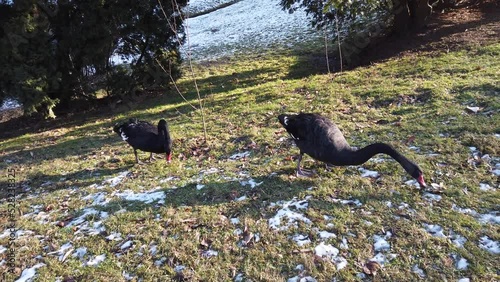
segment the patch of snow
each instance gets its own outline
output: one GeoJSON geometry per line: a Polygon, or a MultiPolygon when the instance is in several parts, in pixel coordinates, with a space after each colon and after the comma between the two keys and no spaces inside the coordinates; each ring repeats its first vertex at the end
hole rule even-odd
{"type": "Polygon", "coordinates": [[[141,193],[136,193],[130,190],[126,190],[122,192],[115,193],[113,194],[127,201],[139,201],[144,203],[147,204],[151,203],[155,201],[159,201],[159,203],[164,203],[166,196],[164,191],[157,191],[157,189],[152,190],[141,193]]]}
{"type": "Polygon", "coordinates": [[[0,234],[0,239],[4,238],[8,236],[18,238],[28,235],[31,235],[36,234],[33,231],[29,230],[17,230],[14,232],[15,236],[10,233],[12,233],[10,228],[6,228],[2,234],[0,234]]]}
{"type": "Polygon", "coordinates": [[[377,178],[381,175],[376,171],[373,171],[359,167],[358,170],[359,171],[361,172],[361,177],[376,178],[377,178]]]}
{"type": "Polygon", "coordinates": [[[296,271],[300,271],[299,272],[304,270],[305,268],[306,267],[302,264],[298,264],[295,268],[296,271]]]}
{"type": "Polygon", "coordinates": [[[152,256],[156,255],[157,251],[157,246],[156,244],[152,244],[149,249],[149,252],[152,256]]]}
{"type": "Polygon", "coordinates": [[[412,267],[412,272],[416,274],[422,278],[425,278],[426,276],[425,272],[416,264],[412,267]]]}
{"type": "Polygon", "coordinates": [[[369,261],[373,261],[378,263],[382,266],[383,266],[391,260],[397,257],[397,255],[395,254],[389,254],[385,255],[384,253],[380,252],[373,257],[374,258],[369,259],[369,261]]]}
{"type": "Polygon", "coordinates": [[[452,231],[450,231],[450,238],[455,246],[463,248],[465,243],[467,240],[465,237],[452,231]]]}
{"type": "Polygon", "coordinates": [[[480,190],[485,191],[487,191],[496,190],[488,184],[486,183],[480,183],[480,190]]]}
{"type": "Polygon", "coordinates": [[[131,247],[132,247],[133,243],[134,242],[130,240],[128,241],[127,241],[121,245],[120,249],[123,250],[125,250],[131,247]]]}
{"type": "Polygon", "coordinates": [[[236,160],[248,157],[250,154],[250,152],[248,151],[244,151],[246,152],[236,153],[234,154],[229,157],[230,160],[236,160]]]}
{"type": "Polygon", "coordinates": [[[480,222],[484,224],[488,223],[499,224],[500,224],[500,217],[499,212],[493,211],[495,212],[493,212],[486,214],[480,214],[478,220],[480,222]]]}
{"type": "Polygon", "coordinates": [[[287,282],[316,282],[318,281],[314,278],[310,276],[300,277],[302,276],[294,276],[294,277],[287,279],[287,282]]]}
{"type": "Polygon", "coordinates": [[[346,267],[348,263],[346,259],[342,257],[337,257],[334,261],[336,265],[336,269],[339,270],[340,270],[346,267]]]}
{"type": "Polygon", "coordinates": [[[257,186],[261,185],[264,182],[262,181],[258,183],[254,181],[256,180],[252,179],[248,179],[250,180],[246,180],[240,181],[240,184],[243,186],[250,185],[250,186],[252,189],[256,187],[257,186]]]}
{"type": "Polygon", "coordinates": [[[464,214],[468,214],[473,216],[477,216],[479,214],[476,211],[469,208],[460,208],[460,207],[453,204],[452,206],[452,210],[454,210],[460,213],[464,214]]]}
{"type": "Polygon", "coordinates": [[[11,109],[13,109],[21,107],[21,103],[20,105],[19,102],[15,100],[10,98],[5,98],[7,99],[4,99],[2,104],[0,107],[0,112],[3,111],[11,109]]]}
{"type": "Polygon", "coordinates": [[[341,244],[338,246],[342,249],[347,250],[348,248],[348,243],[346,238],[344,237],[343,236],[341,244]]]}
{"type": "Polygon", "coordinates": [[[97,192],[99,193],[91,194],[90,194],[82,198],[84,200],[91,200],[93,201],[92,205],[104,205],[108,203],[109,201],[110,200],[106,199],[106,194],[108,193],[102,192],[97,192]]]}
{"type": "Polygon", "coordinates": [[[42,267],[46,265],[43,263],[39,263],[33,266],[34,267],[24,269],[21,274],[20,278],[14,281],[16,282],[23,282],[32,281],[36,274],[36,269],[37,269],[42,267]]]}
{"type": "Polygon", "coordinates": [[[247,196],[243,195],[245,196],[242,196],[238,198],[235,199],[235,201],[240,202],[238,201],[243,201],[247,199],[247,196]]]}
{"type": "Polygon", "coordinates": [[[66,257],[68,252],[72,252],[73,251],[73,247],[72,243],[69,242],[62,245],[59,250],[47,253],[47,255],[56,255],[60,256],[58,258],[59,261],[63,261],[64,257],[66,257]]]}
{"type": "Polygon", "coordinates": [[[175,265],[174,271],[178,273],[183,271],[186,267],[182,265],[177,265],[176,267],[175,265]]]}
{"type": "Polygon", "coordinates": [[[197,184],[196,187],[197,190],[200,190],[204,188],[206,186],[202,184],[197,184]]]}
{"type": "Polygon", "coordinates": [[[268,223],[271,228],[280,230],[284,230],[288,229],[291,225],[297,225],[297,221],[301,221],[307,224],[312,224],[311,220],[304,216],[303,214],[290,209],[303,210],[307,209],[308,205],[307,201],[311,196],[307,196],[305,200],[300,200],[300,201],[295,198],[289,201],[280,201],[276,203],[271,203],[271,207],[278,206],[283,207],[277,211],[276,215],[269,219],[268,223]],[[287,219],[286,223],[282,223],[283,219],[287,219]]]}
{"type": "Polygon", "coordinates": [[[0,245],[0,254],[5,253],[3,252],[7,251],[7,248],[2,245],[0,245]]]}
{"type": "Polygon", "coordinates": [[[420,184],[416,181],[418,180],[412,179],[405,182],[405,184],[409,186],[416,187],[418,189],[420,189],[420,184]]]}
{"type": "Polygon", "coordinates": [[[111,178],[110,178],[104,181],[104,183],[108,183],[110,187],[114,187],[121,183],[125,177],[129,174],[129,171],[124,171],[120,173],[115,177],[111,178]]]}
{"type": "Polygon", "coordinates": [[[92,208],[87,208],[83,210],[83,214],[73,220],[66,225],[69,226],[74,226],[79,225],[85,222],[86,221],[86,217],[90,215],[94,215],[99,214],[99,211],[96,210],[92,208]]]}
{"type": "Polygon", "coordinates": [[[464,258],[460,258],[456,263],[455,265],[458,271],[459,270],[463,270],[467,269],[468,265],[469,265],[468,261],[464,258]]]}
{"type": "Polygon", "coordinates": [[[310,21],[303,8],[299,8],[291,14],[281,8],[279,1],[257,0],[242,0],[227,7],[219,9],[208,14],[186,19],[184,23],[188,37],[185,44],[181,48],[184,58],[190,53],[195,60],[208,60],[245,51],[244,46],[251,46],[251,48],[268,49],[274,48],[278,45],[285,46],[292,46],[302,42],[307,42],[321,39],[323,34],[317,31],[311,26],[310,21]]]}
{"type": "Polygon", "coordinates": [[[375,252],[379,252],[383,251],[390,250],[390,244],[385,240],[388,239],[392,236],[391,232],[387,232],[385,236],[374,235],[373,237],[374,243],[374,250],[375,252]]]}
{"type": "Polygon", "coordinates": [[[84,259],[83,258],[87,252],[87,248],[85,247],[81,247],[76,249],[74,254],[72,256],[80,259],[84,259]]]}
{"type": "Polygon", "coordinates": [[[435,201],[439,202],[442,198],[442,196],[440,195],[430,193],[426,192],[425,192],[422,197],[426,200],[431,202],[434,201],[435,201]]]}
{"type": "Polygon", "coordinates": [[[122,240],[121,233],[118,233],[114,232],[104,238],[108,239],[106,240],[114,241],[118,241],[122,240]]]}
{"type": "Polygon", "coordinates": [[[211,257],[218,256],[218,252],[213,250],[207,250],[202,253],[202,257],[208,258],[211,257]]]}
{"type": "Polygon", "coordinates": [[[500,248],[499,243],[500,242],[491,240],[488,236],[483,236],[482,238],[481,236],[479,243],[479,247],[493,254],[500,254],[500,248]]]}
{"type": "Polygon", "coordinates": [[[326,231],[319,231],[318,234],[322,240],[323,239],[335,238],[337,237],[336,234],[326,231]]]}
{"type": "Polygon", "coordinates": [[[126,272],[127,271],[123,271],[122,274],[123,278],[127,281],[133,280],[135,277],[135,276],[131,274],[126,272]]]}
{"type": "Polygon", "coordinates": [[[164,183],[169,181],[180,180],[180,178],[176,176],[170,176],[168,177],[160,180],[159,183],[164,183]]]}
{"type": "Polygon", "coordinates": [[[241,273],[239,273],[235,276],[234,281],[237,282],[242,282],[244,278],[244,275],[241,273]]]}
{"type": "Polygon", "coordinates": [[[424,223],[423,225],[426,231],[432,235],[432,236],[437,237],[446,237],[443,232],[443,228],[441,226],[432,224],[426,224],[424,223]]]}
{"type": "Polygon", "coordinates": [[[298,246],[302,247],[303,246],[307,244],[311,243],[311,241],[308,237],[307,235],[298,234],[294,236],[293,236],[292,240],[296,242],[298,246]]]}
{"type": "Polygon", "coordinates": [[[324,257],[331,258],[335,257],[339,254],[339,250],[331,245],[327,244],[329,245],[324,244],[324,242],[322,242],[317,246],[315,248],[315,254],[320,257],[324,257]]]}
{"type": "Polygon", "coordinates": [[[338,256],[339,252],[339,250],[331,245],[327,245],[322,242],[320,244],[315,247],[315,254],[320,257],[330,259],[334,264],[335,262],[337,270],[341,270],[347,266],[347,262],[345,258],[338,256]]]}
{"type": "Polygon", "coordinates": [[[354,205],[358,207],[362,206],[362,203],[357,199],[347,200],[332,198],[332,201],[335,203],[340,203],[346,205],[354,205]]]}
{"type": "Polygon", "coordinates": [[[240,223],[240,219],[238,218],[232,218],[231,217],[230,222],[235,225],[240,223]]]}
{"type": "Polygon", "coordinates": [[[457,282],[470,282],[470,279],[465,277],[464,278],[460,278],[457,282]]]}
{"type": "MultiPolygon", "coordinates": [[[[166,257],[161,257],[161,258],[155,261],[154,264],[154,265],[158,267],[163,265],[164,263],[167,259],[166,257]]],[[[176,270],[176,272],[180,272],[178,271],[176,270]]]]}

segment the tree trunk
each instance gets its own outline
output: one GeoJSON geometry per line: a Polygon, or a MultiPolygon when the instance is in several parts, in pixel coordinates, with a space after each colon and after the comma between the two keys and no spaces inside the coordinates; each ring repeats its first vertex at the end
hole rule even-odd
{"type": "Polygon", "coordinates": [[[394,16],[393,29],[394,33],[398,35],[404,35],[411,31],[416,31],[424,27],[432,11],[431,7],[428,2],[428,0],[393,0],[393,12],[394,16]]]}

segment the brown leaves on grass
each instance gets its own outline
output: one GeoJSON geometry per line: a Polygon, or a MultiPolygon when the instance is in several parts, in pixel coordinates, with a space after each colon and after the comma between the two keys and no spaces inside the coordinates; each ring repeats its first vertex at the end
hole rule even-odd
{"type": "Polygon", "coordinates": [[[363,267],[363,272],[368,275],[376,276],[378,270],[381,269],[381,265],[378,262],[374,261],[368,261],[363,267]]]}

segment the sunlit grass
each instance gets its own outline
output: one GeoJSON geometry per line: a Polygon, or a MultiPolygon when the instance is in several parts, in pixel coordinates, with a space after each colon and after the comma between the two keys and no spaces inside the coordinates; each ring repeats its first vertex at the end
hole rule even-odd
{"type": "MultiPolygon", "coordinates": [[[[333,277],[347,281],[360,280],[365,263],[375,256],[373,236],[391,232],[389,254],[396,255],[377,272],[376,281],[411,281],[419,278],[411,269],[416,265],[425,272],[426,280],[455,280],[467,276],[473,281],[498,281],[498,254],[490,254],[478,246],[483,235],[499,242],[498,223],[482,223],[474,215],[456,212],[452,207],[469,208],[483,214],[499,209],[498,178],[490,172],[499,161],[500,89],[498,83],[500,44],[494,44],[469,51],[412,55],[336,74],[322,74],[305,63],[308,58],[287,54],[263,54],[194,65],[195,75],[205,107],[208,138],[205,145],[200,114],[173,91],[143,102],[146,106],[120,112],[80,125],[24,135],[0,141],[0,168],[16,168],[16,182],[20,184],[16,228],[33,231],[35,235],[16,240],[16,274],[6,274],[7,281],[15,280],[24,269],[42,261],[46,265],[36,270],[39,282],[73,278],[77,281],[124,281],[125,274],[148,281],[159,279],[230,281],[238,277],[255,281],[284,281],[297,275],[311,276],[320,281],[330,281],[333,277]],[[439,201],[426,200],[421,191],[403,183],[411,178],[394,161],[368,162],[362,167],[380,172],[380,179],[362,178],[356,166],[328,169],[306,157],[303,166],[317,170],[317,177],[305,180],[294,178],[296,162],[292,157],[299,153],[275,119],[279,113],[300,111],[322,113],[335,121],[353,146],[363,146],[376,141],[389,143],[420,165],[428,183],[440,184],[439,201]],[[114,123],[134,116],[155,123],[161,118],[167,118],[173,139],[173,162],[168,165],[162,157],[150,164],[135,165],[133,150],[111,130],[114,123]],[[308,197],[308,208],[301,211],[312,223],[298,222],[296,227],[280,231],[270,228],[268,220],[281,208],[279,202],[308,197]],[[89,226],[100,221],[105,231],[92,236],[67,223],[81,215],[87,207],[109,213],[109,217],[88,216],[89,226]],[[314,249],[320,242],[333,245],[347,261],[346,269],[336,270],[336,263],[316,257],[314,249]],[[164,203],[128,201],[115,195],[128,190],[132,193],[165,192],[164,203]],[[423,223],[440,225],[448,237],[452,231],[468,239],[462,248],[455,246],[450,238],[432,237],[423,227],[423,223]],[[69,241],[74,248],[87,247],[87,253],[82,259],[69,255],[63,263],[52,253],[69,241]],[[450,254],[457,254],[467,259],[469,267],[458,271],[450,254]],[[114,187],[105,181],[125,171],[130,173],[114,187]],[[298,234],[307,235],[311,243],[299,247],[292,237],[298,234]],[[109,202],[94,204],[94,198],[84,198],[104,192],[109,202]],[[107,258],[97,266],[87,266],[88,261],[103,253],[107,258]],[[320,239],[318,229],[336,233],[336,238],[320,239]],[[362,206],[340,204],[337,199],[358,199],[362,206]],[[473,157],[471,145],[490,158],[473,157]],[[232,161],[229,156],[248,151],[249,156],[232,161]],[[105,239],[112,233],[120,233],[123,239],[117,241],[105,239]],[[491,191],[481,191],[480,182],[494,187],[491,191]],[[48,214],[47,222],[40,223],[40,210],[48,214]],[[467,110],[467,106],[481,107],[477,114],[467,110]],[[38,205],[38,215],[24,217],[38,205]],[[133,241],[130,249],[119,248],[128,240],[133,241]],[[249,179],[261,184],[252,188],[249,179]],[[339,248],[344,239],[348,249],[339,248]],[[157,250],[154,254],[149,251],[154,244],[157,250]],[[218,253],[212,256],[205,254],[210,250],[218,253]]],[[[197,107],[196,92],[190,71],[177,84],[190,103],[197,107]]],[[[140,153],[139,158],[146,161],[148,153],[140,153]]],[[[0,238],[0,244],[6,246],[8,238],[0,238]]],[[[5,194],[1,209],[8,207],[5,194]]]]}

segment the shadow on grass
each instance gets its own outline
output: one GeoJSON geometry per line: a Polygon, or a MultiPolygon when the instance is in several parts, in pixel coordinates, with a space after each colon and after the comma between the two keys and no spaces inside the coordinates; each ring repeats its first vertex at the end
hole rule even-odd
{"type": "Polygon", "coordinates": [[[484,84],[469,86],[461,86],[453,88],[450,92],[454,93],[458,93],[458,99],[459,99],[465,102],[470,102],[474,101],[483,103],[477,106],[486,107],[491,107],[500,108],[500,100],[498,99],[500,91],[500,86],[489,83],[484,83],[484,84]]]}
{"type": "MultiPolygon", "coordinates": [[[[40,187],[44,189],[43,193],[49,193],[53,191],[66,189],[74,187],[85,187],[97,183],[97,178],[109,176],[130,168],[132,165],[125,166],[127,167],[122,166],[115,168],[96,169],[92,170],[88,169],[66,174],[58,174],[38,173],[30,176],[30,182],[21,182],[15,183],[16,195],[20,195],[21,197],[28,196],[32,193],[40,193],[40,187]]],[[[9,183],[3,180],[0,184],[0,200],[9,197],[7,189],[9,183]]]]}
{"type": "MultiPolygon", "coordinates": [[[[288,201],[299,195],[313,185],[313,181],[298,179],[300,180],[290,181],[283,180],[279,177],[257,177],[252,180],[259,185],[252,187],[248,180],[244,180],[221,182],[211,182],[205,183],[203,189],[197,189],[197,183],[190,183],[182,187],[176,188],[162,188],[154,191],[154,193],[161,191],[165,193],[164,203],[159,204],[157,200],[149,202],[145,202],[137,200],[127,200],[126,197],[115,197],[105,205],[100,205],[83,207],[82,210],[91,207],[111,213],[111,214],[121,209],[125,209],[129,212],[139,212],[153,208],[158,209],[173,207],[171,208],[188,207],[194,208],[198,206],[215,206],[227,203],[231,203],[225,212],[228,217],[243,214],[253,216],[257,219],[262,217],[261,211],[272,203],[283,200],[288,201]]],[[[121,184],[114,188],[120,191],[121,184]]],[[[81,210],[75,212],[75,215],[81,214],[81,210]]]]}

